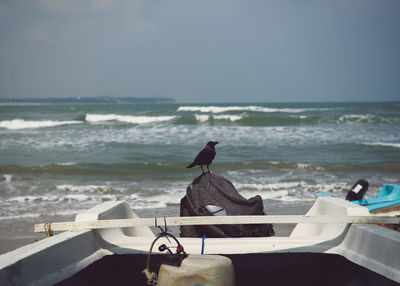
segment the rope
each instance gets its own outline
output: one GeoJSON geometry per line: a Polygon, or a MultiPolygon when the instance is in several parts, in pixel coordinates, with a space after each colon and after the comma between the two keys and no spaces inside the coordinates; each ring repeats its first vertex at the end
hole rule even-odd
{"type": "Polygon", "coordinates": [[[168,235],[168,230],[166,221],[166,217],[164,215],[164,222],[165,226],[164,230],[160,225],[159,228],[161,231],[162,232],[157,235],[161,237],[163,236],[167,239],[170,244],[172,242],[169,239],[167,233],[168,235]]]}
{"type": "Polygon", "coordinates": [[[182,255],[184,259],[187,255],[187,254],[184,250],[183,246],[180,243],[175,236],[168,232],[167,231],[167,227],[166,218],[164,215],[164,219],[165,229],[164,229],[160,226],[157,225],[157,217],[155,217],[155,227],[158,227],[161,231],[158,235],[153,241],[150,248],[147,258],[146,263],[146,267],[147,268],[142,271],[145,275],[147,279],[147,285],[153,285],[157,278],[157,274],[156,273],[151,271],[150,266],[150,259],[153,247],[157,240],[161,238],[162,237],[164,237],[171,243],[169,239],[168,240],[168,236],[172,238],[177,244],[177,254],[182,254],[182,255]]]}
{"type": "Polygon", "coordinates": [[[146,267],[146,269],[142,271],[145,275],[147,279],[147,280],[146,284],[148,285],[152,285],[153,283],[157,278],[157,274],[154,272],[150,272],[146,267]]]}
{"type": "Polygon", "coordinates": [[[53,236],[53,231],[51,229],[51,222],[46,222],[44,226],[46,235],[47,238],[53,236]]]}

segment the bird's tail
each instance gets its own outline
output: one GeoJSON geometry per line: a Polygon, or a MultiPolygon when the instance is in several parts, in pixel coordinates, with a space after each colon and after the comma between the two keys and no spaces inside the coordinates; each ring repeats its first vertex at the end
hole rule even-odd
{"type": "Polygon", "coordinates": [[[191,168],[195,166],[196,164],[194,162],[192,163],[185,168],[191,168]]]}

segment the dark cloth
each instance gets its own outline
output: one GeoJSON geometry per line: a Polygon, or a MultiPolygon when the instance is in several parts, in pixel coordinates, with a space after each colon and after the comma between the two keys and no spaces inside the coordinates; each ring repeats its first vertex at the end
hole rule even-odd
{"type": "MultiPolygon", "coordinates": [[[[185,197],[181,199],[180,208],[180,216],[207,216],[212,215],[204,206],[211,205],[220,207],[224,209],[227,215],[233,216],[236,215],[265,215],[263,208],[262,198],[258,195],[250,199],[246,199],[241,196],[230,181],[222,177],[209,173],[203,173],[192,182],[187,188],[185,197]]],[[[217,225],[195,226],[181,226],[181,237],[200,237],[205,234],[208,237],[245,237],[268,236],[273,236],[274,232],[272,224],[253,224],[251,225],[217,225]]]]}

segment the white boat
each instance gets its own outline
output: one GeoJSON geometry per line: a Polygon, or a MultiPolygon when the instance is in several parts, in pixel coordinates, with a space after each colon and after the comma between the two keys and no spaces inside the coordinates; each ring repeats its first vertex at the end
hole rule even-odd
{"type": "MultiPolygon", "coordinates": [[[[203,238],[177,238],[189,257],[215,259],[214,255],[222,255],[229,258],[233,265],[234,275],[224,270],[225,274],[233,275],[232,281],[220,285],[288,285],[294,282],[298,285],[398,285],[400,281],[400,233],[377,225],[375,223],[399,223],[399,217],[370,216],[367,208],[359,206],[339,198],[331,198],[319,197],[305,216],[250,216],[170,218],[165,219],[166,225],[241,223],[297,223],[289,237],[203,238]]],[[[157,237],[149,226],[156,223],[164,227],[164,218],[154,218],[140,219],[125,201],[106,202],[77,215],[73,223],[54,223],[46,225],[48,232],[64,229],[71,229],[7,253],[0,256],[0,285],[131,285],[144,285],[146,279],[142,272],[146,267],[146,259],[150,256],[152,265],[159,263],[167,257],[154,247],[152,255],[148,256],[150,247],[157,237]]],[[[170,243],[161,237],[156,243],[165,243],[170,243]]],[[[45,225],[36,225],[37,230],[43,229],[45,225]]]]}

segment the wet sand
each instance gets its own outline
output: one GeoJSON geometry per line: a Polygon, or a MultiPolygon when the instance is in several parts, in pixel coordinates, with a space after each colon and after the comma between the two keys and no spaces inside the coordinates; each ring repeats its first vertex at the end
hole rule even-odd
{"type": "MultiPolygon", "coordinates": [[[[65,216],[58,215],[49,217],[42,216],[38,217],[14,219],[4,219],[0,221],[0,255],[20,247],[37,241],[46,238],[45,233],[35,233],[33,230],[33,225],[38,223],[51,222],[73,221],[76,215],[69,215],[65,216]]],[[[290,215],[305,214],[312,204],[312,202],[296,203],[291,204],[287,203],[281,203],[264,201],[264,211],[268,214],[273,215],[292,214],[290,215]]],[[[148,217],[179,216],[179,205],[173,205],[166,208],[148,209],[135,209],[134,211],[141,217],[148,217]]],[[[274,224],[275,236],[289,236],[295,225],[293,224],[274,224]]],[[[174,235],[179,236],[179,227],[170,227],[169,229],[174,235]]],[[[158,233],[159,229],[152,227],[151,228],[154,233],[158,233]]]]}

